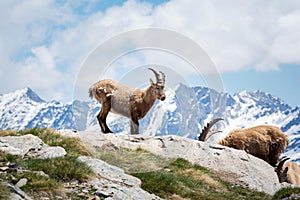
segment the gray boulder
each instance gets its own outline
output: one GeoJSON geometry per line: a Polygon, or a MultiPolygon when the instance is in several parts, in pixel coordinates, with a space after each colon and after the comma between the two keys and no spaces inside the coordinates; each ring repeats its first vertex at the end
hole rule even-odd
{"type": "Polygon", "coordinates": [[[141,200],[139,199],[147,200],[151,200],[160,199],[160,198],[141,189],[141,181],[137,178],[124,173],[124,171],[120,168],[110,165],[105,162],[101,160],[89,157],[82,156],[77,159],[85,163],[92,168],[97,175],[97,178],[92,179],[90,182],[91,185],[94,185],[94,189],[96,189],[95,195],[107,199],[126,199],[141,200]]]}
{"type": "Polygon", "coordinates": [[[276,174],[274,171],[273,167],[264,161],[253,156],[243,151],[230,148],[215,144],[211,144],[185,138],[178,136],[169,136],[153,137],[130,135],[102,134],[91,132],[79,132],[78,135],[86,144],[93,146],[101,146],[110,143],[118,147],[122,147],[132,149],[142,148],[165,158],[183,158],[194,164],[198,164],[202,166],[222,174],[228,177],[228,181],[233,180],[233,182],[245,187],[270,194],[272,195],[281,188],[281,184],[279,182],[276,174]]]}
{"type": "Polygon", "coordinates": [[[15,155],[18,155],[22,157],[41,158],[41,159],[59,157],[66,155],[66,151],[61,147],[55,147],[49,146],[42,141],[39,137],[29,134],[21,136],[10,136],[0,137],[0,150],[1,150],[7,153],[15,155]]]}

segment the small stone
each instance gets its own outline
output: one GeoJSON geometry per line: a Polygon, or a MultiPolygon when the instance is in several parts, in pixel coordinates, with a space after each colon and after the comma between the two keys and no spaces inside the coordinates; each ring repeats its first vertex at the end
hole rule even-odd
{"type": "Polygon", "coordinates": [[[28,181],[28,179],[24,178],[21,179],[17,182],[15,186],[20,188],[26,185],[28,181]]]}
{"type": "Polygon", "coordinates": [[[99,200],[101,199],[97,196],[93,195],[94,196],[90,196],[87,200],[99,200]]]}
{"type": "Polygon", "coordinates": [[[14,182],[18,181],[17,180],[17,178],[15,176],[11,175],[10,174],[10,179],[14,182]]]}
{"type": "Polygon", "coordinates": [[[49,175],[42,171],[36,171],[35,173],[40,176],[43,176],[49,178],[49,175]]]}
{"type": "Polygon", "coordinates": [[[78,196],[81,197],[85,197],[85,194],[81,192],[82,193],[78,193],[78,196]]]}
{"type": "Polygon", "coordinates": [[[0,171],[6,171],[10,169],[11,168],[4,166],[6,167],[0,167],[0,171]]]}
{"type": "Polygon", "coordinates": [[[83,189],[82,191],[83,193],[87,193],[90,192],[86,189],[83,189]]]}
{"type": "Polygon", "coordinates": [[[17,167],[17,163],[15,162],[9,162],[7,165],[8,167],[13,168],[17,167]]]}
{"type": "Polygon", "coordinates": [[[95,195],[99,197],[107,198],[108,197],[112,197],[110,196],[114,195],[106,191],[97,191],[93,193],[95,195]]]}
{"type": "Polygon", "coordinates": [[[100,147],[100,148],[104,150],[116,150],[120,149],[111,142],[109,142],[104,144],[100,147]]]}
{"type": "Polygon", "coordinates": [[[164,168],[164,171],[167,172],[171,172],[171,169],[167,168],[164,168]]]}

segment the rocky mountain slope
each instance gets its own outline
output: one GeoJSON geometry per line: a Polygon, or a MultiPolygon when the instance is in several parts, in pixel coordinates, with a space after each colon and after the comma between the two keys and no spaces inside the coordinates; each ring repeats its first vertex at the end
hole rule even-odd
{"type": "MultiPolygon", "coordinates": [[[[218,117],[224,118],[224,122],[218,124],[217,128],[223,130],[223,133],[213,136],[210,142],[213,142],[223,137],[232,129],[262,124],[272,124],[280,127],[291,139],[291,143],[286,153],[289,156],[295,161],[300,162],[300,107],[291,107],[280,99],[272,95],[258,90],[250,92],[245,91],[232,95],[225,93],[219,93],[215,90],[203,87],[188,87],[180,83],[177,87],[171,88],[166,91],[167,99],[163,102],[158,101],[144,119],[140,120],[140,132],[145,136],[151,136],[176,135],[196,139],[203,125],[212,119],[218,117]]],[[[26,88],[6,94],[0,95],[0,129],[12,129],[18,130],[34,127],[51,127],[57,129],[88,130],[100,131],[95,117],[100,109],[100,105],[94,101],[87,102],[77,101],[65,104],[57,101],[47,102],[43,100],[29,88],[26,88]]],[[[108,123],[112,130],[117,133],[129,133],[129,123],[128,119],[110,113],[108,119],[108,123]]]]}
{"type": "MultiPolygon", "coordinates": [[[[30,190],[28,187],[34,185],[34,178],[29,174],[38,174],[33,177],[40,176],[41,180],[36,184],[41,185],[39,191],[43,186],[43,182],[45,178],[49,179],[49,175],[42,171],[23,169],[21,163],[24,162],[21,158],[30,162],[32,162],[36,159],[40,161],[46,158],[46,163],[53,159],[51,167],[55,167],[55,158],[58,158],[62,162],[63,158],[68,159],[67,153],[63,147],[57,146],[48,146],[43,140],[36,136],[31,134],[28,134],[20,136],[0,136],[0,186],[9,188],[8,196],[3,196],[3,191],[0,192],[0,199],[22,199],[26,200],[39,199],[49,199],[49,198],[43,197],[43,192],[35,192],[34,194],[35,189],[30,190]],[[18,162],[3,162],[5,159],[4,153],[12,155],[19,156],[18,162]],[[22,190],[23,189],[31,191],[30,194],[35,195],[34,198],[22,190]],[[9,177],[14,177],[13,180],[9,177]]],[[[76,173],[69,167],[64,181],[62,181],[65,188],[60,192],[56,192],[58,196],[50,198],[51,199],[74,199],[72,198],[67,198],[64,193],[67,192],[78,199],[102,199],[140,199],[159,200],[160,198],[141,189],[141,181],[137,178],[127,174],[120,168],[110,165],[103,161],[89,156],[80,156],[76,159],[94,171],[94,176],[87,180],[77,180],[73,177],[71,181],[66,181],[68,175],[76,173]]],[[[52,132],[53,136],[47,136],[55,140],[57,132],[52,132]]],[[[48,191],[52,189],[50,185],[46,188],[48,191]]],[[[65,143],[65,145],[70,151],[70,146],[65,143]]],[[[67,140],[65,139],[60,139],[60,141],[67,140]]],[[[64,171],[63,169],[59,168],[59,170],[64,171]]],[[[78,153],[81,150],[77,149],[78,153]]],[[[72,165],[75,165],[73,160],[72,165]]],[[[51,195],[44,192],[47,195],[51,195]]]]}
{"type": "MultiPolygon", "coordinates": [[[[82,131],[75,133],[71,131],[62,130],[52,134],[59,134],[63,136],[79,138],[89,149],[93,148],[102,149],[116,149],[123,148],[133,150],[142,149],[166,159],[172,159],[181,158],[185,159],[193,164],[197,164],[215,172],[220,175],[220,178],[229,182],[234,185],[242,186],[246,188],[271,195],[273,195],[285,185],[279,183],[278,178],[273,167],[264,161],[246,153],[245,151],[237,150],[215,144],[210,144],[178,136],[149,136],[114,134],[100,134],[90,131],[82,131]]],[[[110,165],[103,161],[89,156],[81,156],[77,159],[92,168],[96,175],[88,181],[87,185],[92,187],[86,187],[85,191],[93,188],[94,194],[100,196],[111,197],[121,199],[161,199],[141,189],[141,182],[138,178],[125,174],[123,169],[110,165]]],[[[43,142],[40,138],[34,135],[28,134],[21,136],[8,136],[0,137],[0,151],[15,155],[32,159],[40,159],[61,157],[66,156],[66,151],[61,147],[50,147],[43,142]]],[[[23,193],[19,193],[19,187],[25,186],[17,183],[14,187],[17,193],[22,196],[23,193]]],[[[1,170],[9,170],[11,167],[2,167],[1,170]]],[[[27,179],[24,184],[29,180],[27,179]]],[[[12,187],[12,185],[7,186],[12,187]]]]}
{"type": "Polygon", "coordinates": [[[274,168],[264,161],[246,153],[246,152],[214,144],[210,144],[178,136],[158,136],[154,137],[150,136],[132,136],[120,134],[98,134],[92,131],[85,131],[74,134],[62,131],[62,134],[69,136],[78,137],[86,144],[92,146],[96,146],[99,148],[111,146],[122,147],[128,149],[135,150],[139,148],[144,149],[156,155],[158,155],[164,158],[183,158],[194,164],[198,164],[211,170],[215,170],[224,176],[229,176],[233,180],[232,184],[236,184],[245,187],[272,195],[282,187],[278,180],[276,173],[274,172],[274,168]]]}

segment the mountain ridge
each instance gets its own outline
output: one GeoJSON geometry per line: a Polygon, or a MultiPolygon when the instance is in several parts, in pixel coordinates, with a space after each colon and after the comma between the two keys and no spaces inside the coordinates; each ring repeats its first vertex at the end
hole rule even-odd
{"type": "MultiPolygon", "coordinates": [[[[216,141],[223,137],[232,129],[264,124],[276,125],[282,129],[291,139],[291,143],[287,150],[287,155],[291,157],[294,161],[300,162],[300,106],[291,107],[278,97],[272,95],[259,90],[251,91],[244,91],[231,95],[227,93],[220,93],[213,89],[199,86],[195,87],[189,87],[183,84],[179,84],[173,88],[169,88],[166,92],[167,99],[163,102],[157,101],[144,119],[140,120],[140,132],[144,135],[152,136],[175,135],[196,139],[202,128],[205,124],[214,118],[220,117],[224,118],[224,122],[217,124],[216,128],[223,130],[223,133],[213,136],[210,141],[216,141]]],[[[100,104],[95,101],[91,101],[87,102],[75,100],[74,102],[64,103],[57,101],[46,102],[42,99],[33,91],[29,88],[24,88],[10,93],[0,95],[0,129],[12,129],[17,130],[35,127],[47,127],[58,129],[86,130],[87,129],[100,131],[96,116],[100,110],[100,104]]],[[[107,121],[112,130],[116,133],[129,133],[129,120],[123,117],[113,114],[109,114],[107,121]]]]}

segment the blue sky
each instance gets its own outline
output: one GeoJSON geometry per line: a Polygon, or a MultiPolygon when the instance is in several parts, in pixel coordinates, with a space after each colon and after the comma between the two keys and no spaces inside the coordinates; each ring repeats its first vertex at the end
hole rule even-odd
{"type": "Polygon", "coordinates": [[[299,95],[300,78],[299,77],[300,73],[300,69],[299,65],[291,66],[286,65],[281,67],[279,71],[265,71],[245,70],[234,72],[227,73],[221,74],[225,85],[225,90],[231,91],[232,93],[236,93],[242,90],[246,90],[251,91],[258,89],[262,91],[267,92],[280,98],[291,105],[296,106],[294,105],[299,105],[300,100],[299,95]]]}
{"type": "MultiPolygon", "coordinates": [[[[300,105],[300,77],[300,2],[296,0],[278,1],[250,1],[241,3],[237,0],[224,1],[186,0],[149,0],[107,1],[102,0],[80,1],[64,0],[50,1],[30,0],[24,1],[12,0],[0,2],[0,66],[0,93],[5,93],[18,89],[29,86],[43,98],[50,101],[54,99],[65,102],[71,101],[73,97],[74,83],[83,63],[90,53],[105,41],[121,33],[141,28],[156,27],[174,31],[191,39],[204,49],[215,65],[223,81],[225,91],[231,94],[246,90],[254,90],[258,89],[276,95],[292,106],[300,105]]],[[[143,64],[155,56],[157,64],[163,60],[168,63],[180,66],[180,61],[175,63],[175,59],[164,54],[144,54],[143,64]]],[[[125,58],[118,63],[124,65],[123,72],[142,63],[137,62],[142,58],[138,55],[125,58]]],[[[122,76],[118,70],[112,70],[106,76],[119,80],[122,76]]],[[[188,80],[193,74],[187,70],[183,75],[188,80]]]]}

